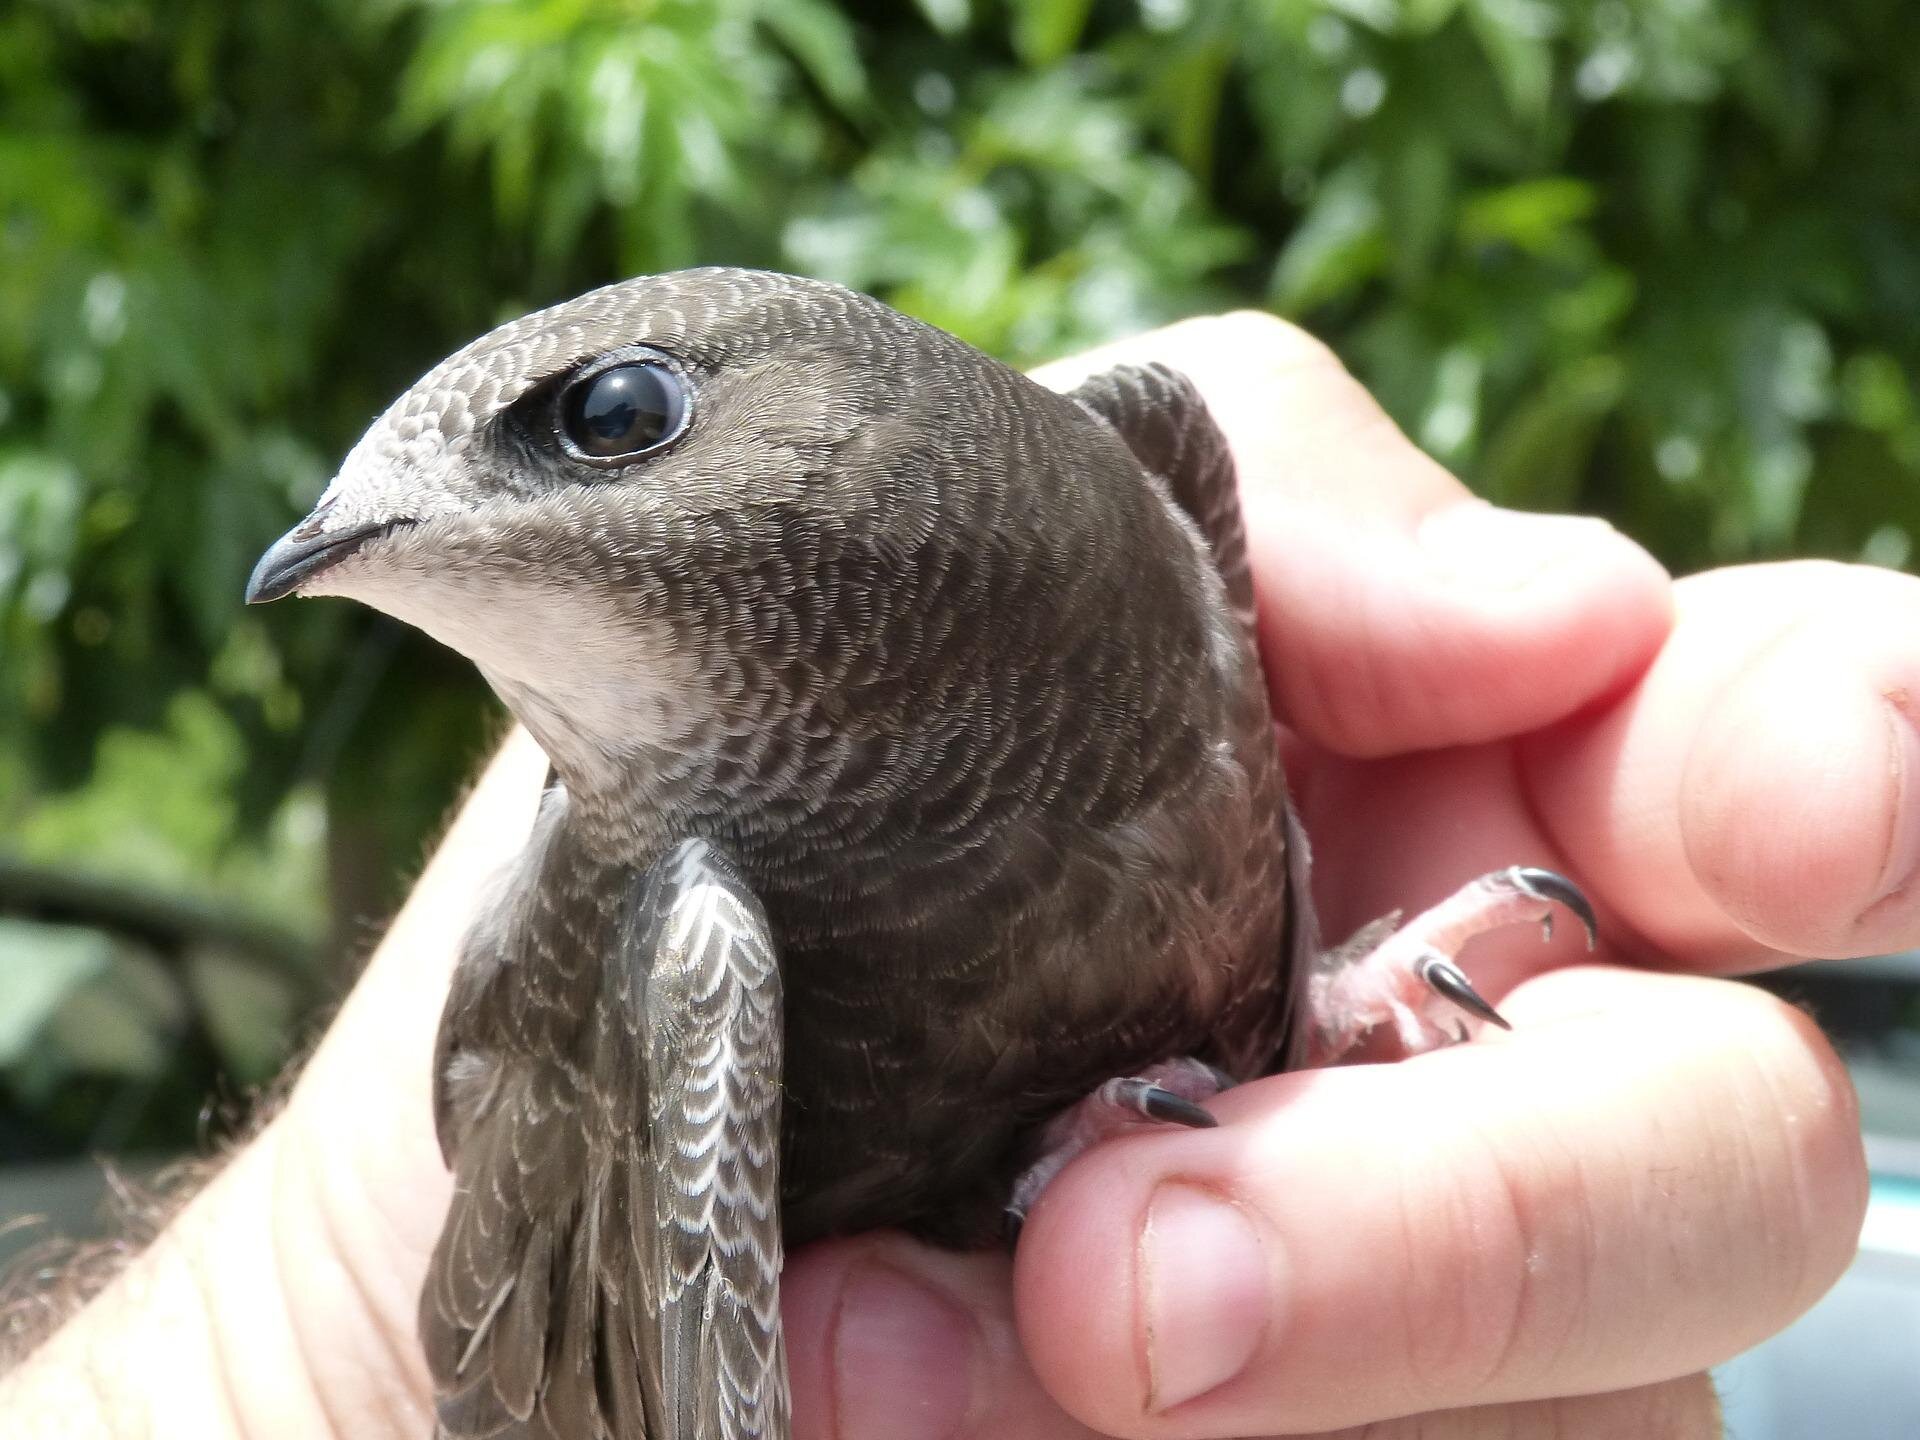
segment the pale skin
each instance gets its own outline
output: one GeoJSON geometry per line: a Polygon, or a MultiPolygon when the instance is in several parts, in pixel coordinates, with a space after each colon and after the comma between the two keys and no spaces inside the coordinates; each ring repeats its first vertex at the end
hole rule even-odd
{"type": "MultiPolygon", "coordinates": [[[[1330,939],[1393,906],[1427,904],[1470,875],[1520,861],[1574,876],[1601,908],[1603,942],[1591,965],[1570,925],[1550,946],[1519,930],[1477,942],[1464,964],[1516,1030],[1414,1059],[1263,1079],[1209,1102],[1221,1126],[1116,1139],[1070,1165],[1031,1213],[1016,1255],[939,1253],[887,1234],[821,1244],[790,1257],[785,1299],[799,1440],[1054,1440],[1058,1437],[1421,1436],[1702,1437],[1720,1433],[1705,1369],[1780,1329],[1820,1296],[1851,1258],[1867,1193],[1855,1102],[1840,1061],[1805,1016],[1722,975],[1808,955],[1853,955],[1920,944],[1920,743],[1908,719],[1920,680],[1920,582],[1884,572],[1811,563],[1727,570],[1672,585],[1645,553],[1601,523],[1491,511],[1409,443],[1320,345],[1274,319],[1238,314],[1188,322],[1053,369],[1055,379],[1121,359],[1165,359],[1194,375],[1232,441],[1243,477],[1267,653],[1330,939]]],[[[280,1113],[119,1280],[0,1385],[10,1435],[415,1438],[430,1433],[430,1395],[412,1329],[416,1291],[449,1194],[427,1103],[430,1045],[456,947],[489,876],[526,834],[545,761],[517,735],[486,772],[280,1113]]]]}

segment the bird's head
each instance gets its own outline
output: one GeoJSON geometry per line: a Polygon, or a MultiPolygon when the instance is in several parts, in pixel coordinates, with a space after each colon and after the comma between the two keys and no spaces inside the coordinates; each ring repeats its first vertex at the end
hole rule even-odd
{"type": "Polygon", "coordinates": [[[964,347],[876,302],[832,285],[749,271],[700,270],[621,282],[500,327],[448,358],[401,396],[356,445],[310,515],[264,554],[247,585],[251,603],[292,595],[348,595],[413,624],[470,657],[552,750],[576,739],[598,751],[670,739],[709,706],[696,690],[739,683],[714,671],[716,653],[734,651],[822,550],[859,543],[899,552],[935,524],[928,467],[900,463],[903,451],[950,427],[951,417],[924,411],[926,364],[957,366],[964,347]]]}

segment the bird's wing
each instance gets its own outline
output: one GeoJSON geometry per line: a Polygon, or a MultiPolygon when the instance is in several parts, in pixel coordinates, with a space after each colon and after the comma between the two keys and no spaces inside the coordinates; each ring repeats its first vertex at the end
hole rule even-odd
{"type": "Polygon", "coordinates": [[[787,1378],[777,1310],[781,1254],[778,1167],[783,1022],[778,968],[765,912],[732,865],[705,841],[680,844],[638,877],[609,962],[598,968],[591,1017],[573,1054],[497,1064],[483,1081],[463,1077],[460,1049],[445,1046],[456,1092],[443,1114],[456,1115],[454,1198],[422,1292],[420,1327],[437,1392],[440,1435],[458,1440],[788,1440],[787,1378]]]}
{"type": "Polygon", "coordinates": [[[788,1432],[787,1376],[779,1313],[779,1277],[782,1264],[778,1172],[782,1083],[783,1018],[781,981],[770,927],[763,907],[731,863],[710,843],[683,842],[654,866],[633,917],[630,952],[649,964],[643,1020],[648,1080],[648,1129],[656,1171],[653,1200],[662,1245],[658,1303],[665,1440],[784,1440],[788,1432]]]}
{"type": "Polygon", "coordinates": [[[1115,431],[1145,469],[1165,483],[1175,504],[1195,523],[1209,547],[1235,616],[1251,628],[1254,600],[1234,462],[1226,438],[1215,423],[1196,386],[1185,375],[1161,363],[1121,365],[1092,376],[1072,392],[1072,397],[1115,431]]]}
{"type": "MultiPolygon", "coordinates": [[[[631,1319],[620,1308],[624,1280],[646,1271],[628,1256],[652,1234],[629,1234],[623,1217],[622,1172],[645,1162],[638,1145],[607,1146],[581,1114],[576,1074],[564,1063],[496,1067],[460,1130],[454,1160],[455,1192],[420,1295],[420,1334],[436,1392],[438,1434],[450,1440],[477,1440],[495,1436],[637,1440],[648,1434],[633,1364],[606,1363],[634,1354],[631,1319]]],[[[455,1051],[456,1067],[472,1058],[455,1051]]]]}
{"type": "Polygon", "coordinates": [[[1312,894],[1310,846],[1296,809],[1289,803],[1284,814],[1287,873],[1287,998],[1285,1006],[1286,1036],[1278,1060],[1280,1070],[1298,1069],[1306,1065],[1313,1032],[1307,1004],[1308,985],[1321,961],[1323,942],[1312,894]]]}
{"type": "MultiPolygon", "coordinates": [[[[1144,469],[1166,484],[1171,500],[1194,522],[1209,547],[1229,604],[1251,640],[1254,633],[1255,605],[1235,464],[1227,441],[1191,379],[1162,363],[1121,365],[1092,376],[1071,393],[1074,399],[1118,433],[1144,469]]],[[[1296,812],[1290,804],[1284,811],[1287,892],[1286,993],[1281,1010],[1286,1038],[1273,1062],[1290,1069],[1303,1062],[1306,1039],[1304,990],[1319,961],[1322,942],[1309,884],[1311,851],[1296,812]]]]}

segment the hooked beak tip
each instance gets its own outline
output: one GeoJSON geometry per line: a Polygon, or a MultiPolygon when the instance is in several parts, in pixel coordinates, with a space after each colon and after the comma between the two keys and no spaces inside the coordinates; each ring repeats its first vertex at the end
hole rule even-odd
{"type": "Polygon", "coordinates": [[[260,558],[249,578],[244,594],[246,604],[259,604],[277,600],[297,591],[308,580],[330,568],[403,522],[381,522],[331,534],[320,533],[315,517],[310,518],[273,544],[260,558]]]}

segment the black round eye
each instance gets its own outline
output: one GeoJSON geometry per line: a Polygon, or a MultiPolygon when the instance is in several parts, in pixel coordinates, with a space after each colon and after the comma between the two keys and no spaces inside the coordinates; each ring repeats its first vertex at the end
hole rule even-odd
{"type": "Polygon", "coordinates": [[[684,424],[688,402],[681,377],[664,364],[636,363],[614,366],[579,381],[566,391],[561,404],[565,436],[583,456],[598,459],[621,458],[642,454],[676,437],[684,424]]]}

